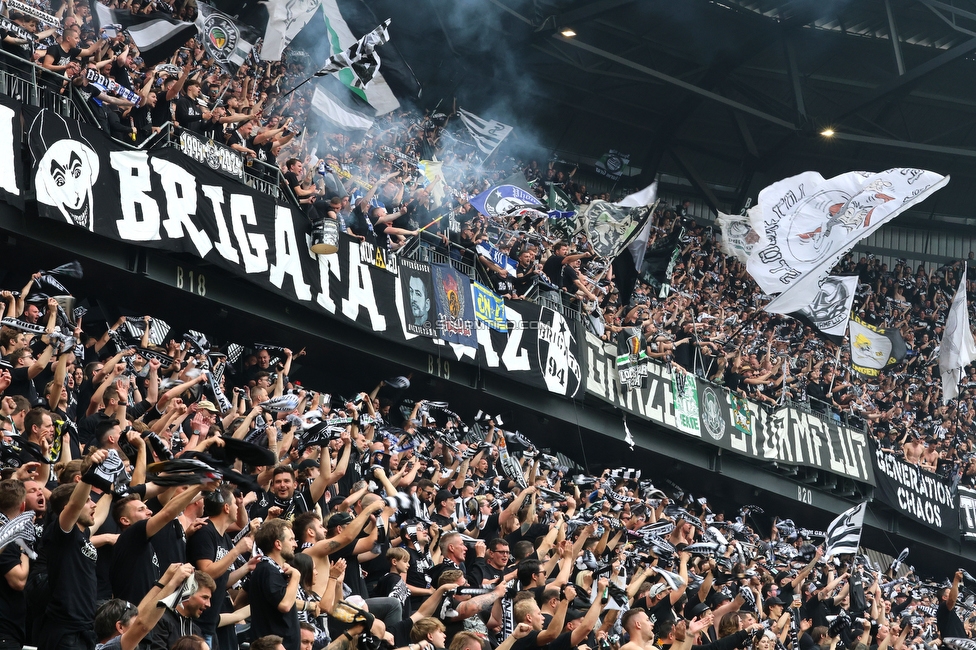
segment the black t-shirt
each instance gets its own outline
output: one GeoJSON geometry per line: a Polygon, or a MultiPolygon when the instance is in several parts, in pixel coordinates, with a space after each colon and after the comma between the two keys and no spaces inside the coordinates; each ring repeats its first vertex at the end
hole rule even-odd
{"type": "MultiPolygon", "coordinates": [[[[218,561],[230,552],[234,546],[232,539],[227,533],[222,535],[217,531],[212,522],[208,520],[207,524],[202,527],[187,540],[186,554],[188,562],[193,563],[195,567],[197,562],[203,560],[218,561]]],[[[225,598],[230,569],[221,576],[214,579],[217,587],[213,592],[211,600],[211,606],[201,614],[199,621],[200,627],[209,635],[213,635],[216,629],[222,604],[225,598]]]]}
{"type": "Polygon", "coordinates": [[[112,78],[121,86],[131,91],[133,90],[133,86],[128,68],[124,65],[120,63],[120,59],[116,58],[113,62],[110,69],[112,78]]]}
{"type": "Polygon", "coordinates": [[[369,597],[368,591],[360,569],[360,566],[355,548],[360,538],[365,537],[364,533],[361,532],[351,543],[329,555],[330,561],[334,562],[341,558],[345,559],[347,564],[347,569],[345,575],[345,585],[349,587],[353,594],[361,596],[365,598],[369,597]]]}
{"type": "MultiPolygon", "coordinates": [[[[521,639],[517,639],[510,650],[530,650],[539,647],[537,639],[541,631],[537,630],[533,630],[526,636],[521,639]]],[[[571,642],[572,632],[565,632],[556,637],[557,638],[544,647],[550,650],[568,650],[572,647],[571,642]]]]}
{"type": "Polygon", "coordinates": [[[55,519],[44,530],[44,543],[47,548],[48,570],[51,598],[46,611],[45,624],[52,630],[63,632],[74,632],[93,630],[96,598],[96,577],[95,570],[97,554],[95,547],[91,544],[88,529],[83,531],[73,525],[68,533],[63,532],[55,519]]]}
{"type": "Polygon", "coordinates": [[[564,260],[566,256],[561,256],[552,254],[546,261],[543,266],[543,271],[553,284],[558,285],[562,276],[563,259],[564,260]]]}
{"type": "Polygon", "coordinates": [[[945,601],[940,601],[936,613],[936,621],[940,634],[943,639],[950,638],[968,638],[963,624],[958,615],[947,607],[945,601]]]}
{"type": "Polygon", "coordinates": [[[466,575],[466,570],[463,565],[459,566],[449,559],[444,559],[441,563],[431,569],[430,574],[432,582],[432,586],[436,588],[438,586],[438,582],[442,574],[449,570],[459,570],[466,575]]]}
{"type": "Polygon", "coordinates": [[[195,100],[187,96],[181,96],[176,102],[176,118],[182,128],[198,131],[203,117],[203,113],[200,107],[195,100]]]}
{"type": "Polygon", "coordinates": [[[174,118],[175,114],[176,99],[170,100],[166,99],[167,91],[160,91],[155,94],[157,94],[157,98],[155,106],[151,109],[152,113],[152,121],[155,126],[161,126],[167,122],[171,122],[174,118]]]}
{"type": "Polygon", "coordinates": [[[131,525],[120,534],[114,546],[110,575],[114,597],[138,604],[161,575],[159,562],[151,541],[147,536],[147,528],[148,520],[141,520],[131,525]]]}
{"type": "Polygon", "coordinates": [[[280,570],[277,565],[265,559],[261,561],[250,575],[247,588],[251,610],[251,626],[252,638],[258,638],[269,635],[277,635],[283,638],[283,644],[286,650],[298,650],[300,646],[300,635],[297,608],[293,605],[289,612],[282,614],[277,607],[287,591],[289,580],[280,570]]]}
{"type": "MultiPolygon", "coordinates": [[[[177,517],[154,535],[151,542],[158,559],[158,565],[163,571],[174,563],[186,563],[186,549],[187,539],[182,525],[177,517]]],[[[153,513],[157,513],[164,507],[157,497],[146,501],[147,506],[153,513]]]]}
{"type": "Polygon", "coordinates": [[[47,49],[46,54],[53,57],[53,65],[60,66],[64,66],[73,60],[77,61],[82,51],[80,47],[74,47],[67,51],[62,48],[60,42],[47,49]]]}
{"type": "Polygon", "coordinates": [[[523,540],[527,540],[534,543],[537,537],[546,535],[549,531],[549,526],[546,524],[531,524],[523,534],[523,526],[517,529],[503,538],[509,543],[510,547],[523,540]]]}
{"type": "Polygon", "coordinates": [[[241,135],[237,130],[233,130],[228,136],[226,141],[228,146],[239,145],[239,146],[247,148],[248,146],[247,142],[241,135]]]}
{"type": "Polygon", "coordinates": [[[29,368],[26,366],[15,368],[10,371],[11,377],[11,382],[8,388],[4,392],[4,396],[9,396],[20,395],[24,397],[30,402],[32,406],[37,406],[41,404],[33,380],[29,377],[28,372],[29,368]]]}
{"type": "MultiPolygon", "coordinates": [[[[430,570],[434,567],[430,553],[426,550],[417,550],[413,544],[404,547],[410,555],[410,564],[407,572],[406,581],[409,585],[419,588],[427,589],[432,587],[430,575],[430,570]]],[[[413,609],[416,609],[426,598],[426,596],[411,596],[413,609]]]]}
{"type": "Polygon", "coordinates": [[[484,586],[487,584],[497,584],[496,579],[503,576],[506,570],[502,569],[497,569],[486,563],[483,559],[479,558],[471,567],[468,576],[470,584],[477,587],[484,586]]]}
{"type": "Polygon", "coordinates": [[[25,621],[27,613],[27,606],[24,591],[11,588],[6,578],[6,574],[20,566],[22,555],[21,549],[16,544],[9,544],[0,554],[0,638],[7,638],[14,639],[21,643],[25,643],[25,621]]]}
{"type": "Polygon", "coordinates": [[[301,185],[301,180],[296,173],[289,171],[284,174],[284,177],[289,188],[296,194],[296,198],[302,198],[298,196],[297,190],[301,185]]]}
{"type": "Polygon", "coordinates": [[[402,611],[402,617],[407,618],[413,612],[410,601],[410,593],[404,581],[398,574],[392,573],[388,573],[378,581],[372,592],[373,597],[381,598],[386,597],[395,598],[401,603],[402,611]]]}
{"type": "Polygon", "coordinates": [[[5,42],[4,39],[8,36],[15,38],[22,38],[23,34],[20,32],[0,29],[0,48],[4,51],[26,60],[31,60],[36,46],[36,40],[32,37],[27,43],[19,44],[13,44],[5,42]]]}

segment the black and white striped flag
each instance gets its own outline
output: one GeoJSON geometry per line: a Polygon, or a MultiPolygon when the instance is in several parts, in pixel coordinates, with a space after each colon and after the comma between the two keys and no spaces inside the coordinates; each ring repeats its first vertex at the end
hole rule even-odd
{"type": "Polygon", "coordinates": [[[191,38],[197,35],[197,26],[193,23],[176,20],[160,12],[155,12],[148,16],[132,14],[128,11],[117,11],[97,2],[92,4],[92,15],[96,30],[119,23],[137,46],[146,65],[153,66],[168,59],[191,38]]]}
{"type": "Polygon", "coordinates": [[[619,468],[611,470],[609,474],[610,478],[626,481],[629,480],[639,480],[641,476],[641,470],[628,468],[619,468]]]}
{"type": "MultiPolygon", "coordinates": [[[[150,345],[160,346],[164,343],[166,336],[170,330],[170,326],[165,321],[151,317],[149,324],[149,341],[150,345]]],[[[138,317],[128,318],[124,324],[129,335],[133,338],[140,339],[145,329],[145,322],[143,318],[138,317]]]]}
{"type": "Polygon", "coordinates": [[[826,558],[845,554],[857,554],[866,506],[866,501],[844,512],[831,522],[826,531],[826,558]]]}
{"type": "Polygon", "coordinates": [[[490,156],[506,137],[513,131],[513,127],[493,120],[487,120],[460,108],[458,113],[462,122],[474,140],[480,151],[490,156]]]}
{"type": "Polygon", "coordinates": [[[351,69],[355,77],[353,86],[361,89],[366,87],[379,70],[381,62],[376,52],[375,48],[388,42],[389,38],[388,28],[392,20],[388,19],[361,38],[346,50],[333,55],[314,76],[320,77],[347,68],[351,69]]]}

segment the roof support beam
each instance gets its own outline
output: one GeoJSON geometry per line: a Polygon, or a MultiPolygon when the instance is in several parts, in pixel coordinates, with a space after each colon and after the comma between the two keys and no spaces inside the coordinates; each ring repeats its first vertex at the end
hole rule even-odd
{"type": "Polygon", "coordinates": [[[859,135],[840,132],[835,132],[830,139],[901,148],[932,153],[965,157],[976,158],[976,150],[945,146],[924,144],[893,139],[859,135]]]}
{"type": "Polygon", "coordinates": [[[920,81],[927,75],[952,62],[976,50],[976,38],[973,38],[935,57],[927,62],[916,67],[888,83],[881,86],[836,117],[834,121],[844,119],[881,100],[899,94],[909,92],[914,85],[920,81]]]}
{"type": "Polygon", "coordinates": [[[789,75],[793,90],[797,114],[800,122],[805,121],[806,117],[805,105],[802,90],[800,83],[800,76],[796,60],[796,54],[791,35],[787,34],[784,42],[789,75]]]}
{"type": "Polygon", "coordinates": [[[670,148],[667,152],[682,170],[692,184],[702,195],[713,212],[717,214],[719,210],[719,202],[717,198],[694,167],[674,148],[670,148]]]}
{"type": "Polygon", "coordinates": [[[794,124],[780,118],[727,98],[653,69],[583,42],[576,38],[568,38],[557,33],[552,37],[565,43],[591,53],[608,59],[614,62],[693,93],[731,107],[782,127],[792,130],[797,129],[794,124]]]}
{"type": "Polygon", "coordinates": [[[892,43],[898,74],[905,75],[905,68],[900,45],[900,39],[896,25],[893,11],[891,5],[890,0],[885,0],[885,6],[889,27],[889,35],[892,43]]]}
{"type": "Polygon", "coordinates": [[[603,0],[598,2],[591,2],[581,7],[563,13],[555,16],[555,25],[557,29],[564,27],[574,27],[573,23],[590,19],[618,8],[631,3],[635,0],[603,0]]]}

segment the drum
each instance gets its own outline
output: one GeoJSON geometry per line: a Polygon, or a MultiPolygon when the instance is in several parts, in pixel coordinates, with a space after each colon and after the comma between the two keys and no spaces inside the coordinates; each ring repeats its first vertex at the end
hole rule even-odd
{"type": "Polygon", "coordinates": [[[337,253],[338,249],[338,226],[336,221],[331,219],[323,219],[313,224],[311,235],[311,242],[310,251],[317,255],[329,255],[337,253]]]}

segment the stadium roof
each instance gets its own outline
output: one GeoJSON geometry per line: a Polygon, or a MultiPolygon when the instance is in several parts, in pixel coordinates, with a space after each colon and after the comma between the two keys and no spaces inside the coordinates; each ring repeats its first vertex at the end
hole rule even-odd
{"type": "Polygon", "coordinates": [[[773,0],[421,0],[417,3],[374,0],[369,5],[376,17],[392,17],[394,41],[425,90],[417,105],[449,107],[453,99],[473,112],[515,125],[523,142],[593,160],[612,148],[630,153],[632,165],[643,170],[643,181],[659,171],[688,180],[707,201],[737,209],[766,185],[794,173],[813,169],[827,176],[855,169],[878,170],[893,167],[920,167],[952,175],[952,182],[913,217],[976,225],[969,188],[976,178],[976,35],[976,0],[773,0]]]}

